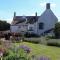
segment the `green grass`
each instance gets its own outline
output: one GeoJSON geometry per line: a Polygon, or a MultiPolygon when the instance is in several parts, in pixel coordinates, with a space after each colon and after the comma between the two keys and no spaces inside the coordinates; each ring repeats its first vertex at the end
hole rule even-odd
{"type": "Polygon", "coordinates": [[[51,58],[51,60],[60,60],[60,48],[58,47],[47,46],[39,44],[30,43],[26,42],[21,42],[23,43],[16,43],[16,45],[26,45],[30,47],[31,49],[31,53],[28,55],[32,56],[31,55],[41,56],[43,56],[41,55],[46,56],[51,58]]]}

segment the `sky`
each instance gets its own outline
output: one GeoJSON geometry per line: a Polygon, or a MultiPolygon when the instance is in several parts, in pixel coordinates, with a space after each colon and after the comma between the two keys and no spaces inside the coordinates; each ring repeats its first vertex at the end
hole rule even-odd
{"type": "Polygon", "coordinates": [[[16,15],[19,16],[25,16],[30,15],[28,16],[35,15],[35,12],[37,12],[39,16],[45,11],[46,7],[46,3],[51,3],[51,9],[57,17],[60,22],[60,0],[59,1],[57,0],[0,0],[0,20],[7,21],[9,23],[11,23],[13,19],[14,13],[15,11],[16,13],[16,15]]]}

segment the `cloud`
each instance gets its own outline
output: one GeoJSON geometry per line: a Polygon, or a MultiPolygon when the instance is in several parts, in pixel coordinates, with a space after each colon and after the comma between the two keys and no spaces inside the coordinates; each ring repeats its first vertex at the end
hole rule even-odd
{"type": "Polygon", "coordinates": [[[9,23],[11,23],[13,16],[12,12],[8,11],[0,10],[0,20],[7,21],[9,23]]]}
{"type": "MultiPolygon", "coordinates": [[[[42,2],[44,3],[40,3],[40,5],[42,8],[46,7],[46,3],[48,2],[42,2]]],[[[55,3],[51,3],[51,7],[54,8],[56,7],[56,4],[55,3]]]]}
{"type": "Polygon", "coordinates": [[[53,2],[51,5],[52,8],[55,8],[56,6],[55,2],[54,4],[53,2]]]}
{"type": "Polygon", "coordinates": [[[45,7],[46,6],[46,2],[42,2],[44,3],[40,3],[41,8],[42,7],[45,7]]]}

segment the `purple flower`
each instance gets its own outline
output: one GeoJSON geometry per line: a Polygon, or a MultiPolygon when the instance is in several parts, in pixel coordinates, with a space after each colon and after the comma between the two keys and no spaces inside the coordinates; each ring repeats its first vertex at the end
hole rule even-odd
{"type": "Polygon", "coordinates": [[[51,59],[46,56],[41,56],[40,58],[39,56],[37,60],[49,60],[51,59]]]}
{"type": "Polygon", "coordinates": [[[30,53],[31,49],[30,47],[29,49],[29,47],[25,45],[21,45],[19,48],[25,49],[23,50],[27,53],[30,53]]]}

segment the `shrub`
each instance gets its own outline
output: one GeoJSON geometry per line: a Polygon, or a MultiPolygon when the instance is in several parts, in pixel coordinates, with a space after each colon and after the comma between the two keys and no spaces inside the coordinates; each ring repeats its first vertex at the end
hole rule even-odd
{"type": "Polygon", "coordinates": [[[5,51],[3,55],[4,57],[9,55],[9,52],[7,51],[5,51]]]}
{"type": "Polygon", "coordinates": [[[29,58],[28,54],[32,51],[31,50],[28,46],[22,45],[20,46],[11,47],[13,48],[9,50],[9,55],[4,57],[4,60],[28,60],[29,58]]]}
{"type": "Polygon", "coordinates": [[[41,56],[36,59],[38,60],[51,60],[49,57],[45,56],[41,56]]]}
{"type": "Polygon", "coordinates": [[[0,39],[0,45],[2,45],[2,41],[0,39]]]}
{"type": "Polygon", "coordinates": [[[55,39],[55,36],[46,36],[46,40],[53,39],[55,39]]]}
{"type": "Polygon", "coordinates": [[[22,41],[33,43],[38,44],[39,42],[40,41],[28,40],[24,40],[22,41]]]}
{"type": "Polygon", "coordinates": [[[18,48],[25,49],[23,50],[27,53],[30,53],[31,52],[31,48],[27,47],[29,46],[22,45],[18,48]]]}
{"type": "Polygon", "coordinates": [[[33,33],[30,33],[26,32],[28,33],[24,34],[25,37],[30,37],[28,38],[33,37],[40,37],[38,35],[33,33]]]}
{"type": "Polygon", "coordinates": [[[1,56],[5,57],[9,55],[9,51],[4,47],[0,47],[0,56],[1,56]]]}
{"type": "Polygon", "coordinates": [[[47,45],[52,46],[60,47],[60,43],[57,41],[49,41],[48,40],[47,45]]]}
{"type": "Polygon", "coordinates": [[[6,57],[2,60],[16,60],[17,59],[15,55],[10,55],[6,57]]]}
{"type": "Polygon", "coordinates": [[[10,54],[6,56],[3,56],[3,60],[27,60],[27,56],[28,57],[24,51],[23,49],[19,49],[15,48],[17,49],[13,51],[12,50],[8,53],[10,54]]]}
{"type": "Polygon", "coordinates": [[[55,24],[54,33],[56,38],[59,39],[60,37],[60,22],[59,22],[55,24]]]}

